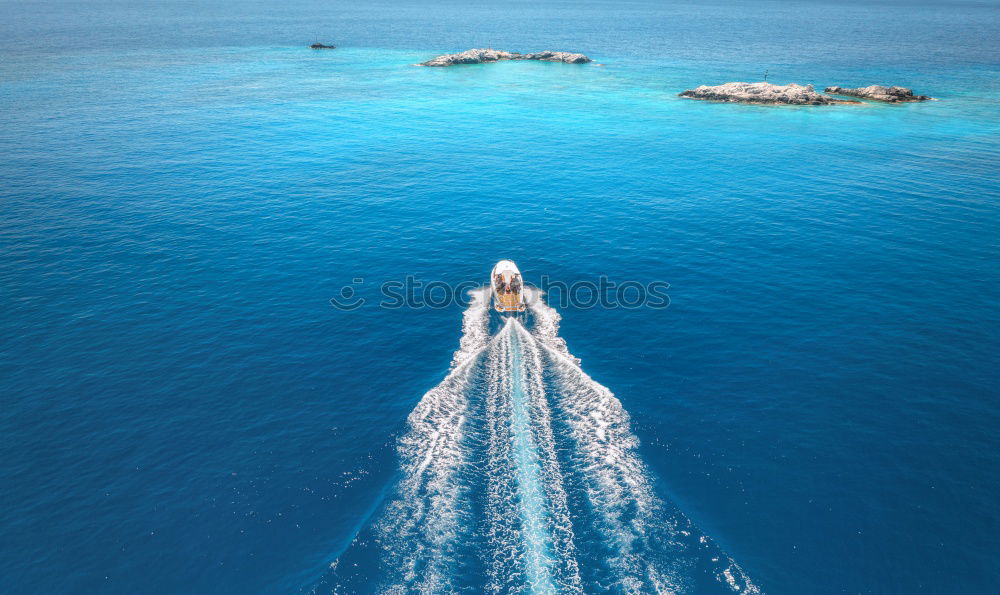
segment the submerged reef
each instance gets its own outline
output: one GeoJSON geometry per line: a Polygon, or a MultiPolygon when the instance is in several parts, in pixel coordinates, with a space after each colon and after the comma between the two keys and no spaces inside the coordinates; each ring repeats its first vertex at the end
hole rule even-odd
{"type": "Polygon", "coordinates": [[[816,92],[812,84],[804,86],[798,84],[778,85],[765,82],[752,83],[740,82],[731,82],[713,86],[703,85],[691,90],[683,91],[680,96],[694,99],[755,104],[819,105],[825,105],[847,103],[861,103],[854,100],[845,100],[832,97],[816,92]]]}
{"type": "Polygon", "coordinates": [[[495,62],[507,60],[531,60],[560,62],[578,64],[591,62],[591,59],[583,54],[554,51],[544,51],[524,54],[491,49],[471,49],[459,53],[442,55],[420,64],[422,65],[440,67],[461,64],[475,64],[495,62]]]}
{"type": "Polygon", "coordinates": [[[930,100],[934,98],[924,95],[914,95],[911,89],[905,87],[893,86],[870,85],[869,87],[849,88],[837,86],[832,86],[825,89],[825,93],[830,93],[892,103],[901,102],[910,102],[930,100]]]}

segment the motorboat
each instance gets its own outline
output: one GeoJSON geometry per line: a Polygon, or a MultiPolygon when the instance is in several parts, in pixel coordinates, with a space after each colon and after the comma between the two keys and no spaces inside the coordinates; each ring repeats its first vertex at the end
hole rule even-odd
{"type": "Polygon", "coordinates": [[[491,273],[491,285],[494,308],[499,313],[511,313],[524,312],[526,308],[523,292],[524,283],[520,271],[512,260],[501,260],[494,267],[491,273]]]}

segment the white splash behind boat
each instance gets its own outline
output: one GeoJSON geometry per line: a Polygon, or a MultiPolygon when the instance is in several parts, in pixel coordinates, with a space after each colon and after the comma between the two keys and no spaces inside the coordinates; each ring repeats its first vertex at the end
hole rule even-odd
{"type": "Polygon", "coordinates": [[[491,285],[493,297],[494,309],[498,312],[524,312],[526,308],[524,297],[524,286],[523,279],[519,270],[514,262],[510,260],[501,260],[496,264],[491,272],[491,285]]]}

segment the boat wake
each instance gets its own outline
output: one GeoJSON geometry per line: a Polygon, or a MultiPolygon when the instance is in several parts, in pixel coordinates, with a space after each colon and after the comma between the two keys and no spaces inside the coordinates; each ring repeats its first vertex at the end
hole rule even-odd
{"type": "Polygon", "coordinates": [[[558,334],[560,315],[542,301],[539,290],[525,287],[532,325],[510,317],[491,336],[488,289],[475,290],[463,320],[463,336],[449,373],[441,383],[426,393],[409,417],[407,433],[399,440],[400,480],[374,522],[361,532],[314,590],[318,592],[405,592],[576,593],[611,590],[629,593],[760,592],[740,567],[654,489],[654,480],[637,453],[638,440],[631,431],[628,415],[612,392],[588,376],[558,334]]]}

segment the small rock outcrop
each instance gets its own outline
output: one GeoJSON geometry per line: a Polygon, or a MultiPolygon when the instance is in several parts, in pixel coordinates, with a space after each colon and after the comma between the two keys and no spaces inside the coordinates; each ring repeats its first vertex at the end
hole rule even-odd
{"type": "Polygon", "coordinates": [[[327,45],[317,42],[308,47],[312,49],[335,49],[336,47],[337,46],[331,45],[327,45]]]}
{"type": "Polygon", "coordinates": [[[527,60],[531,60],[550,61],[577,64],[588,63],[592,60],[584,54],[576,53],[549,51],[543,51],[541,52],[530,53],[522,55],[520,59],[527,60]]]}
{"type": "Polygon", "coordinates": [[[425,66],[447,66],[459,64],[476,64],[516,59],[520,55],[514,53],[489,49],[471,49],[460,53],[441,55],[421,64],[425,66]]]}
{"type": "Polygon", "coordinates": [[[582,54],[565,52],[545,51],[525,54],[489,49],[471,49],[460,53],[442,55],[422,63],[420,65],[439,67],[461,64],[475,64],[495,62],[507,60],[532,60],[561,62],[577,64],[591,62],[590,58],[582,54]]]}
{"type": "Polygon", "coordinates": [[[924,95],[914,95],[911,89],[897,86],[890,86],[872,85],[867,87],[851,88],[846,88],[838,86],[832,86],[825,89],[826,93],[856,97],[860,98],[892,103],[901,102],[910,102],[931,100],[931,97],[924,95]]]}
{"type": "Polygon", "coordinates": [[[728,102],[755,104],[814,105],[825,105],[847,103],[860,103],[854,100],[842,100],[816,92],[812,84],[803,86],[797,84],[777,85],[765,82],[752,83],[740,82],[732,82],[713,86],[703,85],[691,90],[682,91],[679,96],[695,99],[728,102]]]}

